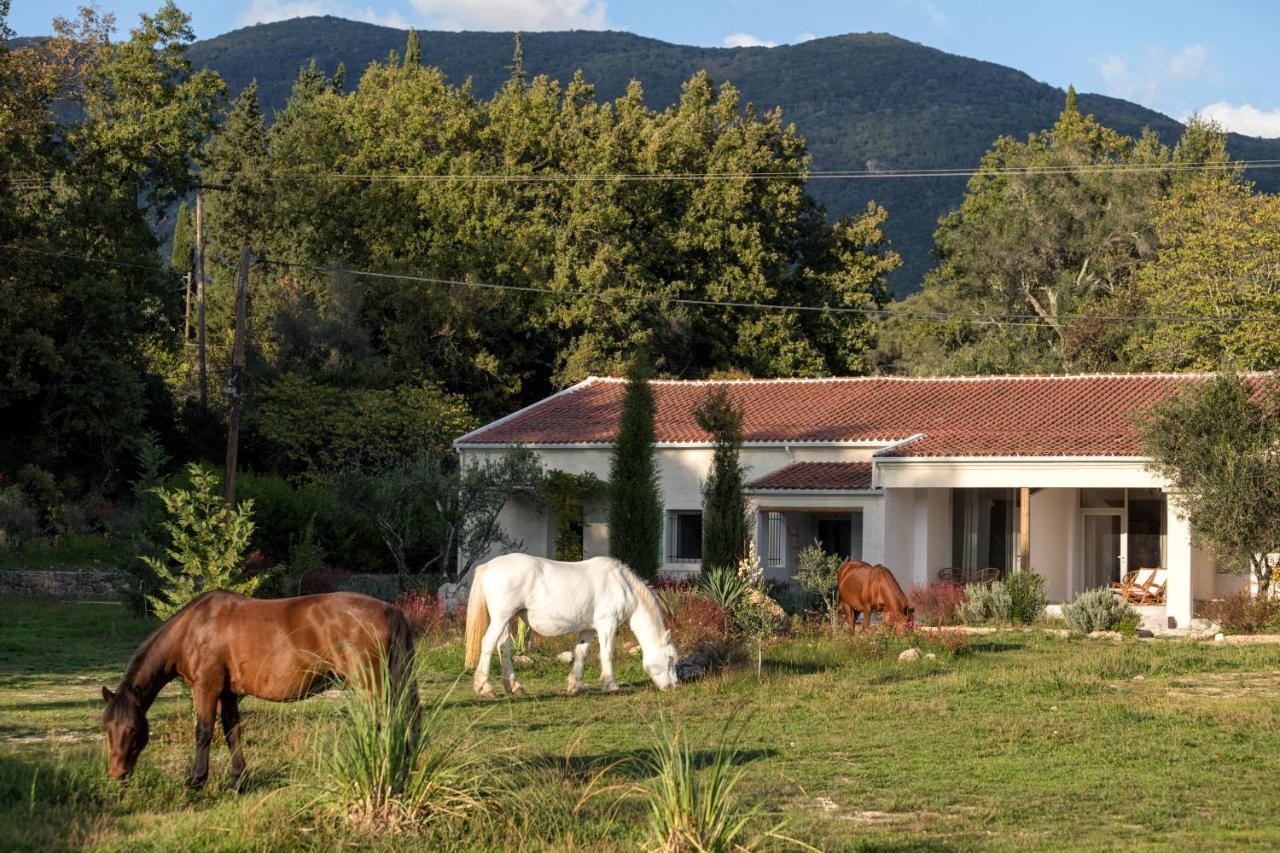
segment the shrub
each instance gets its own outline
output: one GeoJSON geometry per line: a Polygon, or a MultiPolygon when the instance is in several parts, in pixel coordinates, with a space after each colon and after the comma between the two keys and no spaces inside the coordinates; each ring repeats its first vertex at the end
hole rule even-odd
{"type": "Polygon", "coordinates": [[[364,672],[356,674],[353,683],[372,685],[372,689],[350,689],[342,710],[336,738],[327,732],[324,741],[316,745],[318,756],[316,805],[362,830],[376,832],[423,824],[437,818],[461,817],[481,805],[478,766],[469,756],[458,739],[446,737],[439,717],[447,694],[424,720],[419,704],[416,673],[411,672],[401,685],[394,684],[385,657],[381,657],[364,672]]]}
{"type": "Polygon", "coordinates": [[[1253,634],[1257,633],[1280,632],[1280,599],[1265,597],[1256,597],[1246,588],[1224,599],[1207,602],[1202,606],[1200,615],[1219,624],[1224,633],[1253,634]]]}
{"type": "Polygon", "coordinates": [[[908,600],[917,617],[934,626],[946,626],[955,624],[959,617],[958,610],[966,600],[966,593],[964,588],[958,584],[946,581],[935,581],[926,584],[913,586],[908,593],[908,600]]]}
{"type": "Polygon", "coordinates": [[[1014,571],[1007,579],[1005,583],[1008,590],[1010,601],[1009,616],[1011,621],[1030,624],[1041,618],[1048,602],[1044,592],[1045,578],[1032,570],[1014,571]]]}
{"type": "Polygon", "coordinates": [[[0,483],[0,550],[13,549],[38,539],[41,533],[37,510],[33,503],[23,490],[17,487],[5,487],[0,483]]]}
{"type": "Polygon", "coordinates": [[[743,807],[733,792],[742,777],[742,771],[733,769],[737,756],[736,748],[721,743],[705,766],[699,771],[698,751],[690,747],[680,731],[676,730],[654,747],[648,762],[654,780],[644,789],[650,815],[648,831],[652,849],[667,851],[729,851],[755,849],[759,842],[746,836],[748,825],[757,813],[758,809],[743,807]]]}
{"type": "Polygon", "coordinates": [[[965,599],[959,608],[958,613],[962,622],[971,625],[989,622],[1009,622],[1012,605],[1010,593],[1004,583],[997,581],[988,586],[977,584],[969,584],[964,588],[965,599]]]}
{"type": "Polygon", "coordinates": [[[803,589],[820,598],[824,613],[834,634],[839,610],[839,595],[837,587],[837,577],[844,560],[837,555],[828,554],[820,545],[816,543],[800,551],[794,576],[796,581],[803,589]]]}
{"type": "Polygon", "coordinates": [[[1083,593],[1073,602],[1062,607],[1062,616],[1072,630],[1085,634],[1095,631],[1109,631],[1116,630],[1127,613],[1133,612],[1128,604],[1117,599],[1108,587],[1100,587],[1083,593]]]}
{"type": "Polygon", "coordinates": [[[731,639],[728,613],[710,597],[697,591],[684,591],[664,593],[664,600],[671,614],[673,641],[678,649],[684,654],[700,651],[719,657],[731,639]]]}
{"type": "Polygon", "coordinates": [[[462,627],[465,620],[465,611],[461,608],[450,609],[443,604],[438,597],[429,593],[410,590],[401,594],[394,602],[405,614],[416,636],[428,635],[434,637],[439,637],[458,632],[462,627]]]}
{"type": "Polygon", "coordinates": [[[300,580],[300,594],[308,594],[327,593],[336,591],[348,584],[351,577],[351,572],[340,567],[326,566],[307,575],[300,580]]]}
{"type": "Polygon", "coordinates": [[[230,510],[226,509],[220,487],[220,479],[210,471],[193,463],[187,467],[191,482],[190,489],[158,489],[157,493],[164,505],[169,518],[164,525],[170,541],[166,561],[148,555],[141,558],[155,575],[160,585],[158,594],[147,598],[157,615],[166,620],[199,594],[220,588],[251,595],[262,579],[243,572],[253,528],[251,501],[247,501],[230,510]]]}

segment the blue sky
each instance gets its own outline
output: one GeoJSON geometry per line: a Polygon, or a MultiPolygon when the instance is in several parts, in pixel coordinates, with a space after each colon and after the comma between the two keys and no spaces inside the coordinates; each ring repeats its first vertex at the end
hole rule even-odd
{"type": "MultiPolygon", "coordinates": [[[[947,51],[1012,66],[1048,83],[1127,98],[1180,119],[1195,110],[1212,115],[1233,131],[1280,138],[1280,4],[1271,0],[1224,0],[1220,3],[1135,0],[1078,0],[1070,5],[1012,0],[953,2],[946,0],[582,0],[178,0],[191,15],[198,37],[210,37],[247,24],[315,14],[329,14],[401,27],[496,30],[619,29],[678,43],[717,46],[795,43],[809,38],[850,32],[885,31],[947,51]]],[[[73,14],[77,0],[16,0],[10,23],[20,36],[45,33],[53,16],[73,14]]],[[[115,12],[123,29],[136,20],[139,12],[157,8],[160,0],[102,0],[103,10],[115,12]]]]}

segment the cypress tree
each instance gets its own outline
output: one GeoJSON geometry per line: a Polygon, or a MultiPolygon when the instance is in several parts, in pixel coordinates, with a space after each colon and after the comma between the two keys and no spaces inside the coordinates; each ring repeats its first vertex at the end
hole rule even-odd
{"type": "Polygon", "coordinates": [[[421,64],[421,50],[419,37],[415,29],[410,28],[407,39],[406,50],[404,58],[404,67],[419,67],[421,64]]]}
{"type": "Polygon", "coordinates": [[[174,272],[183,273],[191,272],[193,268],[194,234],[194,225],[192,211],[184,200],[179,206],[175,221],[170,267],[174,272]]]}
{"type": "Polygon", "coordinates": [[[650,383],[651,367],[646,354],[640,351],[633,359],[628,371],[626,390],[611,462],[608,515],[610,554],[626,564],[641,577],[651,579],[656,577],[661,566],[662,506],[659,477],[654,458],[655,426],[655,401],[650,383]]]}
{"type": "Polygon", "coordinates": [[[739,460],[743,439],[743,410],[732,403],[724,386],[711,390],[694,412],[698,425],[712,436],[714,444],[712,466],[704,487],[702,564],[705,569],[736,567],[747,551],[748,531],[742,469],[739,460]]]}

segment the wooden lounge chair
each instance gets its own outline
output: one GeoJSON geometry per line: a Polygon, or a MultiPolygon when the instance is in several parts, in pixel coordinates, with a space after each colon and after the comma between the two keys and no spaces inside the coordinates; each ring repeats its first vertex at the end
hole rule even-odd
{"type": "Polygon", "coordinates": [[[1124,601],[1133,605],[1150,605],[1163,603],[1165,596],[1166,578],[1164,569],[1152,567],[1138,569],[1127,573],[1123,581],[1111,585],[1112,590],[1124,601]]]}
{"type": "Polygon", "coordinates": [[[977,583],[989,588],[992,584],[1000,579],[1001,571],[999,568],[989,567],[978,571],[976,579],[977,583]]]}

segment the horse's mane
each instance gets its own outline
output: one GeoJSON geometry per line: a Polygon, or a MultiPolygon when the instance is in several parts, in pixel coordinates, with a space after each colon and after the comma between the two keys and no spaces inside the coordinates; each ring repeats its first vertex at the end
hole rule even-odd
{"type": "Polygon", "coordinates": [[[614,562],[635,593],[638,601],[648,614],[666,627],[670,614],[657,592],[648,584],[641,579],[626,565],[615,559],[614,562]]]}

